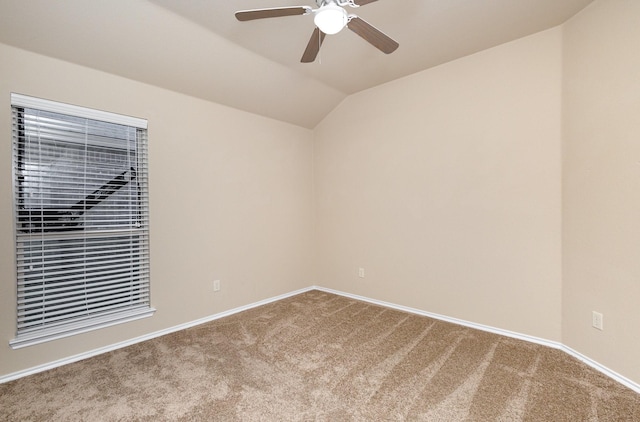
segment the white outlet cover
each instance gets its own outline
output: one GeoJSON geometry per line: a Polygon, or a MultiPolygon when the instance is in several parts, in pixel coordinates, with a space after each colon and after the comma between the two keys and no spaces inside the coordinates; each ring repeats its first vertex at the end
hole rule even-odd
{"type": "Polygon", "coordinates": [[[602,330],[603,330],[603,314],[595,311],[593,311],[592,314],[592,326],[597,329],[602,330]]]}

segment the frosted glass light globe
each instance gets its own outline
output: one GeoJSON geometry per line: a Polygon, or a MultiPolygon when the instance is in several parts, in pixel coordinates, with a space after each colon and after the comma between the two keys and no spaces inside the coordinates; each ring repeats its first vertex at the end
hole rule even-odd
{"type": "Polygon", "coordinates": [[[346,10],[334,4],[330,4],[323,7],[315,13],[314,21],[315,25],[325,34],[332,35],[341,31],[348,22],[348,18],[346,10]]]}

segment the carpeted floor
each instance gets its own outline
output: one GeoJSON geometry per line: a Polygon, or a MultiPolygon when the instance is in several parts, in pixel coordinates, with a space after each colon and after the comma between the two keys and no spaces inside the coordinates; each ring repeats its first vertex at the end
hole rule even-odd
{"type": "Polygon", "coordinates": [[[0,385],[0,421],[130,421],[134,420],[153,421],[173,420],[196,421],[629,421],[640,421],[640,396],[561,351],[386,308],[318,291],[312,291],[166,336],[0,385]]]}

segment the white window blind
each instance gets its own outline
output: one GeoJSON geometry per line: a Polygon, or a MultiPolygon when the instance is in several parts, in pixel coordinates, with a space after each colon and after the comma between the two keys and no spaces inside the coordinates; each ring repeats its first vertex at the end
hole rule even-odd
{"type": "Polygon", "coordinates": [[[16,348],[148,316],[154,312],[150,305],[148,201],[146,120],[12,94],[12,124],[17,277],[17,336],[9,343],[16,348]]]}

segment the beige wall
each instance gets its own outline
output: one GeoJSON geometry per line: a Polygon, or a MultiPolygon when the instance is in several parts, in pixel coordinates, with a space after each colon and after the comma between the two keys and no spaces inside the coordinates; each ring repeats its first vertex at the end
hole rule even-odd
{"type": "Polygon", "coordinates": [[[349,97],[316,128],[314,150],[318,252],[318,282],[322,286],[560,342],[561,338],[561,86],[562,33],[560,27],[506,44],[349,97]],[[357,268],[365,268],[365,278],[358,278],[357,268]]]}
{"type": "Polygon", "coordinates": [[[640,0],[608,0],[597,1],[569,21],[564,27],[564,129],[563,164],[563,343],[635,381],[640,384],[640,220],[640,53],[640,0]],[[591,313],[594,309],[604,314],[604,332],[591,328],[591,313]]]}
{"type": "Polygon", "coordinates": [[[312,285],[312,131],[272,120],[5,46],[0,44],[0,133],[0,309],[0,376],[122,341],[312,285]],[[146,118],[149,122],[152,300],[157,311],[154,317],[18,350],[11,350],[8,343],[15,333],[15,268],[12,216],[10,113],[9,96],[13,92],[146,118]],[[218,277],[223,282],[221,291],[213,294],[212,281],[218,277]]]}

